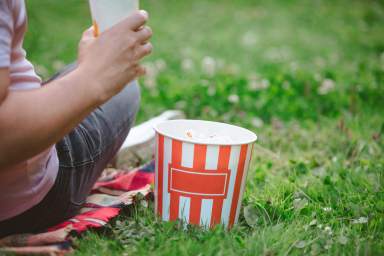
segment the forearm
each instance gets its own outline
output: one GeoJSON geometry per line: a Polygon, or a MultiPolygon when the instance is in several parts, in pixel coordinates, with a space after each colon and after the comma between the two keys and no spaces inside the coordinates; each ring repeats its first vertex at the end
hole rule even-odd
{"type": "Polygon", "coordinates": [[[90,89],[90,85],[93,81],[83,72],[77,69],[66,76],[54,81],[39,89],[27,91],[10,91],[0,106],[0,170],[6,167],[31,157],[43,151],[61,139],[68,133],[90,113],[94,108],[98,106],[101,102],[90,89]]]}
{"type": "Polygon", "coordinates": [[[151,53],[153,47],[148,41],[153,33],[145,24],[149,15],[143,11],[138,11],[133,13],[128,17],[103,33],[97,38],[93,37],[92,29],[85,31],[79,45],[78,68],[66,76],[54,81],[39,89],[31,91],[16,92],[8,90],[10,83],[9,78],[11,74],[8,68],[0,69],[0,97],[4,99],[0,101],[0,170],[36,155],[58,141],[86,117],[95,108],[121,91],[127,83],[145,73],[145,69],[139,63],[142,58],[151,53]]]}

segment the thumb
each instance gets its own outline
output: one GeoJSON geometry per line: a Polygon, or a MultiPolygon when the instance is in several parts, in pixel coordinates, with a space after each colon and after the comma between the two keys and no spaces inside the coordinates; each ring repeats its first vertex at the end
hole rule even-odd
{"type": "Polygon", "coordinates": [[[95,26],[92,26],[90,27],[86,30],[84,31],[82,35],[82,39],[90,39],[95,37],[96,35],[97,37],[96,32],[97,32],[94,27],[95,26]]]}

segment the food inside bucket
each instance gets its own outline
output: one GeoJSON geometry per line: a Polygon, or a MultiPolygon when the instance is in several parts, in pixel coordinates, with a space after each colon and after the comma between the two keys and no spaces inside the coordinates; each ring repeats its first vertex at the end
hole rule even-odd
{"type": "Polygon", "coordinates": [[[189,139],[201,141],[205,143],[218,143],[216,144],[225,143],[231,143],[233,142],[231,138],[230,137],[226,135],[222,135],[217,133],[207,133],[197,132],[194,130],[190,129],[185,132],[185,135],[188,140],[189,139]]]}

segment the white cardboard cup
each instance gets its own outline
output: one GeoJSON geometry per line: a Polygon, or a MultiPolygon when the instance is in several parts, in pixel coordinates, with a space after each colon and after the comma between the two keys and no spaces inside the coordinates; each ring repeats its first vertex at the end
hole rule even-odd
{"type": "Polygon", "coordinates": [[[95,30],[101,33],[107,29],[121,21],[134,11],[139,9],[139,0],[89,0],[90,6],[93,22],[95,26],[95,30]]]}

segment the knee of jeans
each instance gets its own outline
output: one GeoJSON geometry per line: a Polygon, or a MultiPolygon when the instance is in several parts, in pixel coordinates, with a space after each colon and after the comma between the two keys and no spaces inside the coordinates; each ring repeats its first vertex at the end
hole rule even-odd
{"type": "Polygon", "coordinates": [[[139,85],[137,81],[133,81],[123,89],[122,94],[123,99],[124,110],[128,110],[129,111],[124,111],[125,113],[124,118],[120,121],[124,121],[123,127],[125,127],[124,131],[125,130],[130,129],[134,124],[138,110],[139,110],[141,98],[141,94],[139,85]]]}
{"type": "Polygon", "coordinates": [[[105,104],[99,107],[99,111],[101,118],[105,120],[103,123],[107,126],[106,132],[108,129],[112,134],[125,133],[133,126],[139,107],[140,103],[140,89],[138,83],[135,81],[133,81],[123,89],[120,93],[115,96],[105,104]]]}

